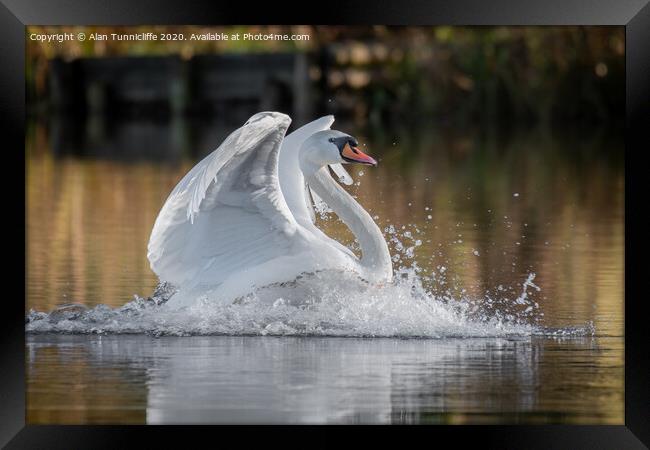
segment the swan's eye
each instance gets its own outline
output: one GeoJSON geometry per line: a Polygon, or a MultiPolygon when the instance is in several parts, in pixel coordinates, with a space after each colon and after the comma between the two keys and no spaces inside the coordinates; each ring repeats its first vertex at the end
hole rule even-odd
{"type": "Polygon", "coordinates": [[[334,138],[330,138],[327,140],[331,143],[335,142],[334,141],[334,138]]]}

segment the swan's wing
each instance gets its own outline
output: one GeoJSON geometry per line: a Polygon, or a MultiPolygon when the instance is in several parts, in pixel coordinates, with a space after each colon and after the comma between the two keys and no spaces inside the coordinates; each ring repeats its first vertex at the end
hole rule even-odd
{"type": "Polygon", "coordinates": [[[234,132],[213,152],[196,165],[175,187],[160,212],[153,228],[148,247],[148,256],[152,269],[162,280],[181,285],[209,269],[212,283],[217,284],[236,271],[263,263],[288,252],[298,225],[283,198],[278,179],[278,154],[283,137],[290,123],[290,117],[279,113],[265,112],[254,115],[245,125],[234,132]]]}
{"type": "MultiPolygon", "coordinates": [[[[334,116],[328,115],[315,120],[299,128],[287,136],[284,140],[280,151],[278,172],[282,191],[288,206],[298,223],[305,224],[315,221],[314,207],[309,193],[319,208],[323,202],[307,187],[300,169],[298,153],[303,142],[316,132],[330,129],[334,121],[334,116]]],[[[329,165],[342,182],[348,185],[352,184],[352,179],[348,173],[341,164],[329,165]]]]}

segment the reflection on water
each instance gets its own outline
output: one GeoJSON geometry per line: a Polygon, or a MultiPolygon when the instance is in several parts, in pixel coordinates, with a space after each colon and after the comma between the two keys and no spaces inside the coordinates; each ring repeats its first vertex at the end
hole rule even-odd
{"type": "Polygon", "coordinates": [[[165,424],[192,423],[417,423],[434,424],[501,423],[622,423],[623,411],[622,371],[622,338],[588,338],[569,340],[444,339],[440,340],[325,338],[219,337],[156,338],[145,336],[31,336],[28,342],[29,372],[28,385],[28,422],[96,423],[136,423],[165,424]],[[52,379],[73,381],[53,385],[52,379]]]}
{"type": "MultiPolygon", "coordinates": [[[[416,246],[414,261],[403,254],[394,266],[418,264],[433,291],[444,297],[511,298],[532,271],[540,291],[531,292],[544,314],[540,323],[554,328],[593,322],[598,339],[583,341],[375,341],[352,340],[337,353],[341,340],[313,339],[229,340],[225,338],[157,341],[147,338],[29,337],[29,416],[31,422],[181,421],[173,411],[162,411],[178,397],[196,397],[197,405],[217,402],[226,409],[214,410],[205,417],[229,419],[227,407],[238,399],[231,390],[192,391],[193,382],[181,387],[173,381],[204,370],[222,374],[209,382],[229,384],[248,361],[261,372],[251,375],[247,401],[262,409],[283,403],[277,420],[302,421],[485,421],[522,420],[622,423],[624,183],[622,142],[598,136],[556,136],[536,130],[504,136],[442,130],[356,130],[339,123],[337,128],[353,133],[381,163],[377,168],[351,167],[356,184],[349,189],[382,227],[395,226],[401,243],[390,242],[394,254],[398,245],[416,246]],[[273,380],[296,376],[311,396],[285,396],[286,391],[262,387],[273,380]],[[325,346],[324,359],[308,359],[309,346],[325,346]],[[342,392],[329,391],[324,376],[329,372],[342,392]],[[75,361],[64,371],[54,369],[54,361],[75,361]],[[83,384],[103,373],[92,392],[83,384]],[[292,370],[290,351],[303,356],[292,370]],[[186,359],[194,350],[200,354],[195,363],[186,359]],[[522,389],[503,389],[511,383],[522,385],[522,389]],[[258,355],[259,367],[245,354],[258,355]],[[107,401],[93,397],[114,392],[107,401]],[[126,409],[123,418],[115,410],[126,409]]],[[[218,145],[229,127],[220,124],[110,125],[88,123],[81,137],[71,138],[70,124],[31,125],[27,143],[27,309],[47,311],[62,303],[122,305],[135,295],[150,295],[157,282],[146,260],[146,245],[153,222],[168,193],[195,161],[218,145]]],[[[340,222],[320,221],[329,234],[349,244],[353,238],[340,222]]],[[[264,420],[248,410],[250,420],[264,420]]]]}

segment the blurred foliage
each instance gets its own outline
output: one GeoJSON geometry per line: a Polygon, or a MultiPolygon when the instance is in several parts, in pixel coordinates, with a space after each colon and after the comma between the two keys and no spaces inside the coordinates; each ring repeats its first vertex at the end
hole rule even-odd
{"type": "Polygon", "coordinates": [[[621,122],[624,116],[625,69],[624,64],[624,31],[622,27],[475,27],[387,28],[379,27],[366,34],[356,35],[356,42],[376,41],[368,46],[370,58],[354,57],[355,40],[342,35],[328,37],[325,41],[339,43],[341,55],[349,52],[350,57],[337,55],[338,65],[360,66],[373,71],[372,77],[361,87],[368,109],[359,111],[379,124],[388,116],[393,119],[406,118],[411,122],[432,114],[443,121],[501,122],[507,124],[514,122],[556,124],[570,121],[574,123],[621,122]]]}
{"type": "Polygon", "coordinates": [[[186,60],[197,54],[281,52],[307,52],[311,55],[309,73],[321,110],[343,115],[348,114],[362,122],[369,120],[371,125],[399,121],[420,122],[434,117],[438,123],[463,124],[467,122],[508,125],[513,123],[572,124],[621,124],[624,116],[625,59],[624,27],[413,27],[257,26],[218,27],[182,26],[96,27],[38,27],[27,28],[27,93],[30,104],[48,101],[47,81],[49,62],[52,58],[72,59],[86,57],[161,55],[177,55],[186,60]],[[45,43],[29,40],[30,33],[80,33],[108,33],[185,33],[185,41],[72,41],[45,43]],[[189,33],[223,33],[293,33],[310,35],[309,41],[189,41],[189,33]]]}

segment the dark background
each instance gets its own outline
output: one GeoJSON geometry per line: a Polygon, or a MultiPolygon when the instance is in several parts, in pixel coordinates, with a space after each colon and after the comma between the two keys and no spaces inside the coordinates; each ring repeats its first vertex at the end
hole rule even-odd
{"type": "MultiPolygon", "coordinates": [[[[53,150],[58,153],[136,153],[145,151],[138,141],[151,139],[126,124],[148,123],[168,127],[170,123],[181,124],[188,130],[183,139],[191,140],[202,133],[202,125],[230,127],[245,121],[253,110],[280,110],[291,115],[296,126],[317,116],[331,114],[375,134],[395,126],[493,129],[507,134],[516,128],[541,127],[558,132],[593,134],[595,129],[620,133],[623,127],[625,38],[623,27],[538,27],[266,26],[214,27],[143,26],[137,27],[27,27],[26,87],[28,122],[44,124],[53,136],[53,150]],[[32,33],[79,33],[185,33],[186,41],[73,41],[44,43],[29,39],[32,33]],[[190,33],[289,33],[310,35],[309,41],[188,41],[190,33]],[[122,145],[108,145],[106,137],[122,132],[129,133],[122,145]]],[[[176,151],[159,141],[154,159],[176,151]]],[[[196,139],[181,146],[195,148],[196,139]]]]}

